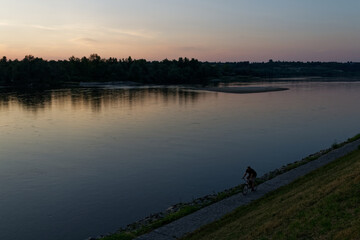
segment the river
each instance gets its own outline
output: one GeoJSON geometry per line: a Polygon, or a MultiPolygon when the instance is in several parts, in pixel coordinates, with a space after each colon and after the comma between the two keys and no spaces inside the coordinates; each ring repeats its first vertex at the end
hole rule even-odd
{"type": "Polygon", "coordinates": [[[28,92],[0,89],[0,239],[23,239],[82,240],[88,237],[115,231],[120,227],[156,212],[161,211],[173,204],[229,188],[239,184],[246,166],[251,165],[261,175],[287,163],[297,161],[310,154],[360,133],[360,82],[324,82],[286,81],[288,82],[259,83],[255,86],[276,86],[290,88],[286,91],[246,94],[236,94],[189,90],[178,87],[116,87],[64,89],[36,92],[28,92]]]}

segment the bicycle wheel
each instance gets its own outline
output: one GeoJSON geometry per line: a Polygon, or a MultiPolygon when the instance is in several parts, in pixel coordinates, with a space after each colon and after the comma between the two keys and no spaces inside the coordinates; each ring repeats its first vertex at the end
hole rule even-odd
{"type": "Polygon", "coordinates": [[[247,184],[245,185],[244,186],[242,191],[243,195],[245,195],[249,192],[249,188],[247,184]]]}

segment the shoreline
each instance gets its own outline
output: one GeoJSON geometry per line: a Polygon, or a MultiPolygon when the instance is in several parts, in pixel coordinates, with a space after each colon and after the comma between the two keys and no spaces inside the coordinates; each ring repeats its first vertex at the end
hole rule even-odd
{"type": "Polygon", "coordinates": [[[213,204],[182,218],[158,228],[148,233],[135,238],[139,240],[165,240],[180,239],[208,224],[213,223],[226,215],[231,213],[239,207],[248,205],[252,202],[261,198],[267,194],[287,185],[308,174],[342,157],[343,157],[360,148],[360,139],[358,139],[341,146],[337,146],[319,157],[315,160],[307,163],[283,173],[259,185],[256,191],[245,196],[241,193],[234,195],[219,202],[213,204]]]}
{"type": "MultiPolygon", "coordinates": [[[[143,239],[141,236],[149,234],[156,229],[165,227],[167,224],[171,224],[176,221],[179,221],[206,208],[220,203],[238,195],[241,194],[243,183],[234,187],[217,193],[211,194],[195,199],[191,202],[179,203],[173,205],[162,212],[156,213],[130,224],[125,227],[121,228],[116,232],[111,234],[108,234],[93,238],[89,238],[89,240],[95,240],[102,239],[106,240],[113,235],[118,235],[126,237],[133,236],[126,239],[134,239],[136,238],[143,239]]],[[[274,179],[306,165],[310,164],[332,152],[337,150],[345,146],[349,146],[352,142],[360,141],[360,133],[352,137],[341,143],[335,143],[329,148],[321,150],[306,157],[298,161],[293,162],[271,171],[256,179],[257,185],[269,183],[274,179]]]]}

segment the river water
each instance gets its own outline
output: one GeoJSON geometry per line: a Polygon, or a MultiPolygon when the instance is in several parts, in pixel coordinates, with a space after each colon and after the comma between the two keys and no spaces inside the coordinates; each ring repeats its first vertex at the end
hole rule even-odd
{"type": "Polygon", "coordinates": [[[30,93],[0,89],[0,239],[12,239],[77,240],[110,232],[148,215],[165,209],[173,204],[223,190],[239,184],[246,166],[251,165],[261,175],[287,163],[299,160],[312,153],[360,133],[360,82],[312,82],[292,81],[261,84],[256,85],[288,87],[288,91],[247,94],[235,94],[188,90],[177,87],[117,87],[66,89],[30,93]]]}

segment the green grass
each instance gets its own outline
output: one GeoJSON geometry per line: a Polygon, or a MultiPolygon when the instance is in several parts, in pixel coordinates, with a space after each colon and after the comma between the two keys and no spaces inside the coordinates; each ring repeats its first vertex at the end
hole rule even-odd
{"type": "Polygon", "coordinates": [[[223,239],[229,240],[234,239],[257,239],[261,240],[270,239],[360,239],[360,149],[312,172],[288,185],[266,195],[262,198],[247,205],[239,208],[218,221],[203,227],[182,240],[223,239]]]}

